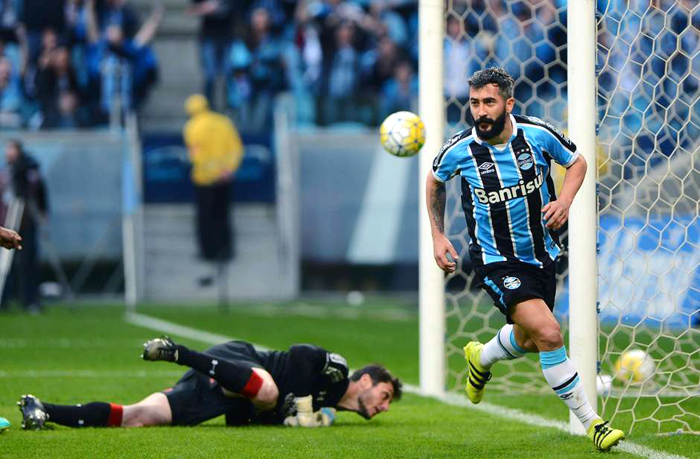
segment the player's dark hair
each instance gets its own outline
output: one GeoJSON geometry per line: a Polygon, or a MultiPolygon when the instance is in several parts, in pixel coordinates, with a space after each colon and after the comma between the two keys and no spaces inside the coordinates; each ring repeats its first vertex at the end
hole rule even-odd
{"type": "Polygon", "coordinates": [[[500,67],[491,67],[475,72],[468,81],[470,87],[479,90],[488,84],[496,84],[499,89],[499,94],[506,100],[513,97],[514,81],[513,77],[504,69],[500,67]]]}
{"type": "Polygon", "coordinates": [[[402,384],[398,377],[394,377],[386,368],[379,364],[371,364],[355,371],[350,378],[351,381],[358,381],[364,374],[368,374],[372,380],[374,387],[379,383],[392,383],[394,393],[391,401],[396,401],[400,400],[402,393],[402,384]]]}

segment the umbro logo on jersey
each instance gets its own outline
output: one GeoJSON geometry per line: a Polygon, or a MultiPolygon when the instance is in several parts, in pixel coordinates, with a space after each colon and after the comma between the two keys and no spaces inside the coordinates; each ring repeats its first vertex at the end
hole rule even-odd
{"type": "Polygon", "coordinates": [[[483,162],[478,168],[481,172],[483,174],[490,173],[495,171],[494,164],[495,163],[487,162],[483,162]]]}
{"type": "Polygon", "coordinates": [[[533,179],[527,182],[520,180],[517,185],[510,186],[499,190],[489,191],[479,188],[474,188],[474,193],[481,204],[494,204],[525,196],[535,192],[542,186],[543,180],[542,174],[539,174],[533,179]]]}

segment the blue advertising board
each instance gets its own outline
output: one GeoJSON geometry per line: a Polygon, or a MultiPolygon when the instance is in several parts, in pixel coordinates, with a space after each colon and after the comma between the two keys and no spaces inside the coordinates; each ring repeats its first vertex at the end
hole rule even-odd
{"type": "MultiPolygon", "coordinates": [[[[598,278],[600,321],[605,322],[618,322],[633,326],[640,323],[653,326],[689,327],[700,316],[700,222],[696,216],[675,216],[657,218],[606,216],[601,217],[598,235],[599,250],[598,261],[598,278]]],[[[560,296],[557,307],[557,315],[568,315],[568,292],[560,296]]]]}
{"type": "MultiPolygon", "coordinates": [[[[194,201],[194,189],[190,177],[191,168],[182,136],[178,133],[145,133],[142,140],[143,150],[143,186],[145,203],[188,203],[194,201]]],[[[242,132],[241,136],[244,144],[245,152],[241,166],[236,174],[232,190],[232,201],[239,202],[273,203],[275,199],[275,163],[271,135],[247,135],[242,132]]]]}

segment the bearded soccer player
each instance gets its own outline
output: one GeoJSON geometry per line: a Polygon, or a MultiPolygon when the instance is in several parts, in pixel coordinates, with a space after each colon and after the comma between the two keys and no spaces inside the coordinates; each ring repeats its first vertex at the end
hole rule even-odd
{"type": "Polygon", "coordinates": [[[353,411],[367,419],[388,410],[391,402],[401,397],[401,382],[380,365],[370,365],[356,371],[348,378],[348,367],[343,356],[309,344],[294,345],[287,351],[260,351],[250,344],[242,341],[233,341],[214,346],[202,353],[177,344],[167,337],[152,339],[144,344],[143,360],[168,361],[190,368],[173,388],[152,394],[136,404],[123,406],[110,403],[96,402],[74,405],[56,405],[44,402],[31,395],[23,395],[18,403],[23,416],[22,428],[29,430],[42,429],[47,421],[70,427],[138,427],[160,425],[196,425],[224,414],[228,426],[254,424],[277,424],[306,427],[325,427],[333,424],[336,410],[353,411]]]}
{"type": "Polygon", "coordinates": [[[513,97],[514,79],[502,68],[490,68],[477,72],[470,78],[470,107],[475,127],[458,133],[445,143],[434,161],[432,171],[427,178],[427,200],[436,262],[447,273],[455,271],[458,255],[444,232],[445,182],[460,175],[462,202],[470,238],[469,255],[480,285],[492,298],[496,307],[505,315],[507,323],[488,343],[470,342],[464,348],[468,369],[467,394],[472,403],[480,403],[487,382],[491,379],[490,369],[498,361],[518,358],[529,352],[538,352],[545,378],[556,394],[580,420],[598,449],[606,452],[624,438],[624,432],[613,428],[599,417],[587,399],[576,370],[567,356],[560,327],[553,314],[556,285],[555,261],[560,252],[556,232],[567,220],[571,204],[583,181],[586,171],[586,160],[576,152],[576,146],[553,126],[536,118],[511,114],[516,101],[513,97]],[[567,169],[560,196],[556,196],[549,169],[552,159],[567,169]]]}

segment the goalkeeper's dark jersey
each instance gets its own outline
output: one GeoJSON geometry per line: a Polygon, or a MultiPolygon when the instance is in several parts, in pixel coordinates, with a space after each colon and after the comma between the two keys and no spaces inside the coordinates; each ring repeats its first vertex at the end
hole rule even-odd
{"type": "Polygon", "coordinates": [[[306,344],[293,345],[286,351],[259,351],[247,342],[233,341],[214,346],[204,352],[208,354],[227,360],[241,361],[246,360],[253,366],[262,367],[271,374],[279,390],[278,403],[274,411],[259,413],[253,421],[257,423],[280,423],[288,416],[295,415],[294,398],[312,395],[314,412],[322,407],[335,407],[344,395],[349,385],[348,367],[345,359],[338,354],[329,352],[317,346],[306,344]]]}

